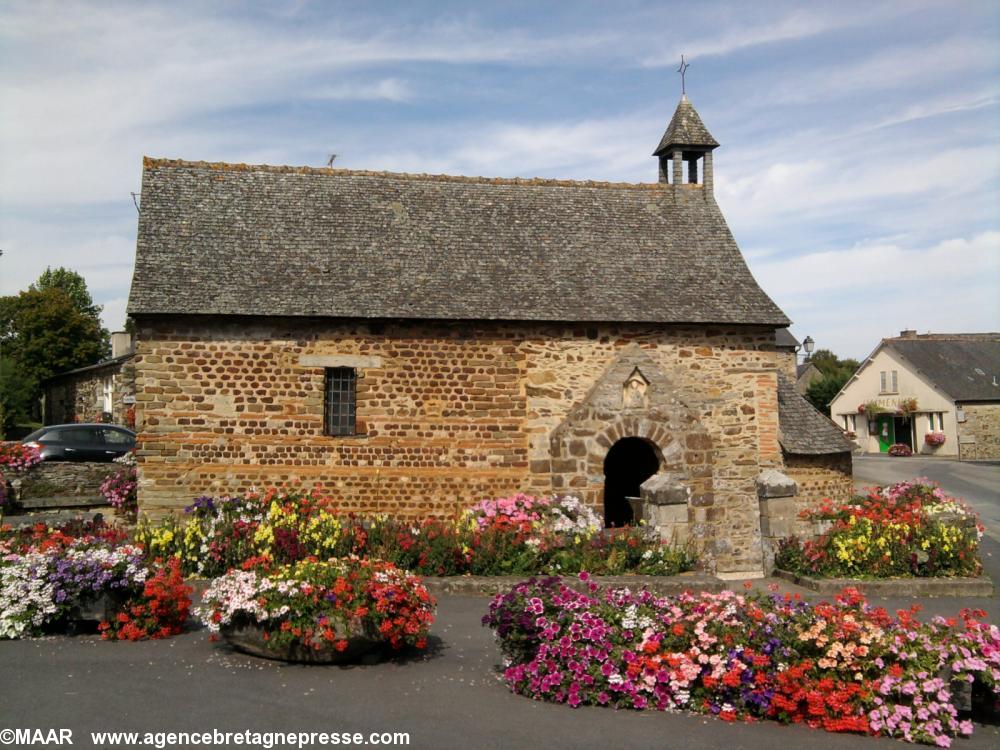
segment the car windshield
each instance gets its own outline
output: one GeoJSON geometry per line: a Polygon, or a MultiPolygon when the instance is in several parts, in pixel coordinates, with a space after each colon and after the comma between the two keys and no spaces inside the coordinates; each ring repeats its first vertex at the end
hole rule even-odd
{"type": "Polygon", "coordinates": [[[36,430],[23,438],[21,442],[24,443],[36,441],[46,432],[46,428],[43,428],[36,430]]]}

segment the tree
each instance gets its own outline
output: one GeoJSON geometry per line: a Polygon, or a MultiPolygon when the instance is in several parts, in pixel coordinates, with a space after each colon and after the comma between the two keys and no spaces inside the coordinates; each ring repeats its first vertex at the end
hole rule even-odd
{"type": "Polygon", "coordinates": [[[82,276],[77,272],[61,267],[54,270],[49,267],[40,276],[37,281],[30,285],[29,290],[34,291],[45,291],[49,289],[60,289],[66,293],[81,312],[98,320],[104,306],[95,305],[82,276]]]}
{"type": "Polygon", "coordinates": [[[848,358],[841,361],[831,350],[822,349],[816,351],[809,360],[823,375],[809,384],[806,394],[807,399],[819,410],[826,414],[830,414],[829,407],[833,399],[843,386],[860,366],[857,360],[848,358]]]}
{"type": "Polygon", "coordinates": [[[109,334],[101,325],[99,317],[101,307],[94,304],[83,279],[74,272],[61,268],[44,272],[37,282],[19,294],[0,298],[0,407],[6,434],[10,426],[36,416],[42,380],[55,374],[98,362],[109,354],[109,334]]]}
{"type": "Polygon", "coordinates": [[[848,359],[840,360],[832,351],[825,349],[821,349],[814,352],[808,361],[812,364],[825,376],[835,376],[842,375],[846,372],[848,377],[856,371],[860,365],[858,361],[854,359],[848,359]]]}

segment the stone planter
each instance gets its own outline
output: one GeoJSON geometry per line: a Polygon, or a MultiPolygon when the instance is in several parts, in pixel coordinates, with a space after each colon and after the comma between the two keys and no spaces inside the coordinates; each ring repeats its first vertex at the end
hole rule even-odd
{"type": "MultiPolygon", "coordinates": [[[[372,663],[378,660],[382,641],[377,638],[374,632],[357,635],[346,635],[347,648],[339,651],[330,643],[324,640],[318,640],[314,642],[316,646],[298,641],[284,647],[277,647],[269,641],[264,640],[264,630],[256,621],[243,620],[221,628],[220,632],[223,637],[233,648],[250,655],[269,659],[296,663],[315,664],[333,664],[372,663]]],[[[342,636],[342,627],[335,628],[338,637],[342,636]]]]}
{"type": "Polygon", "coordinates": [[[99,622],[103,620],[111,620],[122,610],[131,592],[121,591],[113,591],[87,597],[75,603],[68,615],[67,620],[81,622],[99,622]]]}

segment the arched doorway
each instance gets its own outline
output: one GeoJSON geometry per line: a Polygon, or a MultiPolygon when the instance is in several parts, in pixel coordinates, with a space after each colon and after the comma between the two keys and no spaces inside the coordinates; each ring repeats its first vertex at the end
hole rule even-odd
{"type": "Polygon", "coordinates": [[[639,496],[641,484],[659,470],[660,461],[653,443],[643,438],[627,437],[619,440],[611,447],[604,460],[604,513],[606,526],[623,526],[633,521],[632,509],[626,498],[639,496]]]}

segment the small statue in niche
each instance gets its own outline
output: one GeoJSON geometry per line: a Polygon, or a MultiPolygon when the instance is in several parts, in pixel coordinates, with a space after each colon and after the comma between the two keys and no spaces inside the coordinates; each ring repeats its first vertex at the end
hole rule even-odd
{"type": "Polygon", "coordinates": [[[647,408],[647,390],[649,383],[637,367],[623,385],[623,408],[630,409],[647,408]]]}

